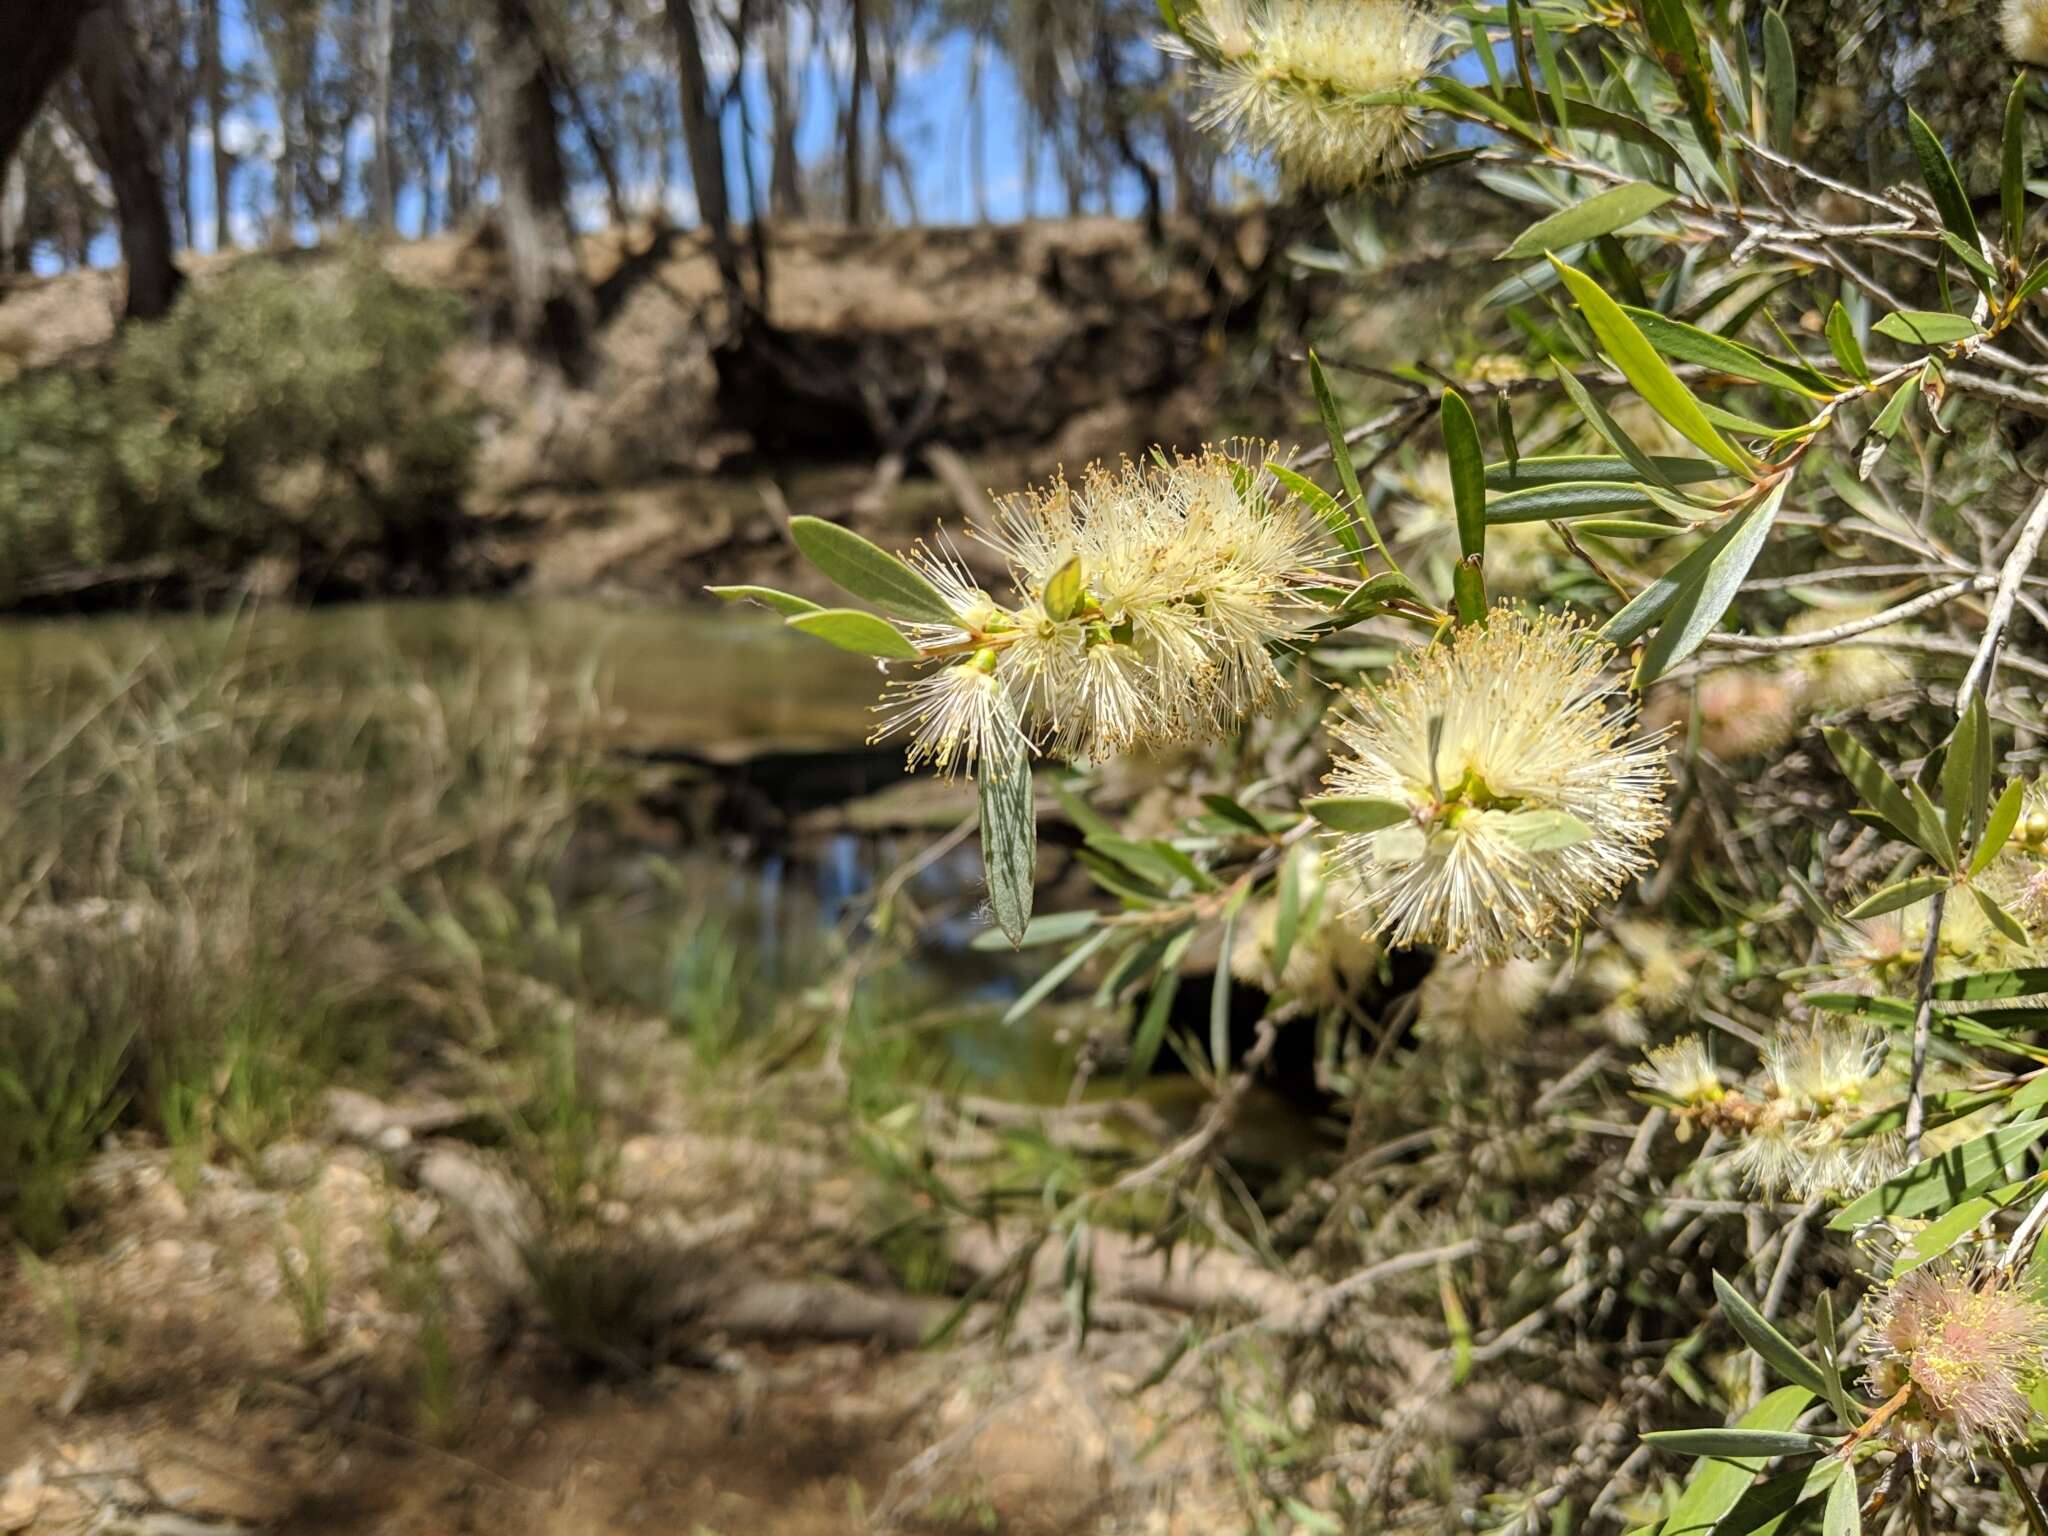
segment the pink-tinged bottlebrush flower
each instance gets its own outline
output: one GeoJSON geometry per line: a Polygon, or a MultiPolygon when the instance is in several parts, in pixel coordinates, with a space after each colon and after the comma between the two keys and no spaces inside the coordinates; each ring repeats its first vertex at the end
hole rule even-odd
{"type": "Polygon", "coordinates": [[[1359,913],[1373,930],[1386,928],[1395,945],[1428,944],[1493,964],[1515,955],[1536,955],[1651,863],[1651,848],[1666,826],[1664,747],[1633,732],[1633,712],[1608,664],[1613,653],[1574,618],[1501,609],[1400,661],[1380,684],[1350,690],[1329,727],[1344,748],[1325,780],[1330,795],[1395,802],[1408,816],[1376,831],[1328,834],[1333,866],[1357,884],[1359,913]]]}
{"type": "Polygon", "coordinates": [[[2033,1416],[2029,1393],[2048,1368],[2048,1305],[1999,1270],[1972,1272],[1952,1264],[1922,1266],[1895,1281],[1877,1297],[1871,1314],[1881,1351],[1868,1372],[1868,1386],[1888,1399],[1904,1391],[1908,1410],[1938,1427],[1948,1428],[1966,1441],[1985,1438],[2007,1445],[2023,1437],[2033,1416]]]}

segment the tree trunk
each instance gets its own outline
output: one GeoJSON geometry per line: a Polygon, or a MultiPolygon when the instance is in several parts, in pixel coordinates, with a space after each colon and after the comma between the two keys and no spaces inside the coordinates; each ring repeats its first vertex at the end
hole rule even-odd
{"type": "Polygon", "coordinates": [[[26,169],[20,156],[16,156],[0,170],[0,276],[17,274],[28,271],[28,251],[25,233],[28,191],[26,169]]]}
{"type": "Polygon", "coordinates": [[[850,227],[857,227],[864,221],[864,173],[861,138],[864,98],[871,73],[864,0],[849,0],[853,56],[853,68],[844,125],[845,220],[850,227]]]}
{"type": "Polygon", "coordinates": [[[125,314],[130,319],[155,319],[168,311],[182,280],[173,260],[173,248],[158,147],[149,131],[148,90],[122,0],[103,0],[86,14],[77,39],[78,67],[118,206],[121,243],[128,274],[125,314]]]}
{"type": "Polygon", "coordinates": [[[207,101],[207,119],[211,136],[210,157],[214,196],[213,219],[213,240],[216,251],[228,250],[232,243],[230,217],[234,161],[225,144],[226,82],[221,48],[222,0],[203,0],[200,34],[202,85],[207,101]]]}
{"type": "Polygon", "coordinates": [[[967,103],[967,155],[969,176],[977,222],[988,223],[990,216],[986,148],[987,113],[981,83],[987,60],[987,41],[977,36],[971,56],[967,103]]]}
{"type": "MultiPolygon", "coordinates": [[[[1140,181],[1143,193],[1147,233],[1150,240],[1158,244],[1163,238],[1163,196],[1160,178],[1156,170],[1138,150],[1133,139],[1127,107],[1125,86],[1121,78],[1118,51],[1110,32],[1106,28],[1097,34],[1097,67],[1101,85],[1107,126],[1118,156],[1140,181]]],[[[1110,186],[1110,178],[1105,174],[1105,186],[1110,186]]]]}
{"type": "Polygon", "coordinates": [[[801,175],[796,139],[801,110],[791,58],[789,8],[784,4],[771,20],[766,47],[765,71],[771,111],[770,208],[776,218],[800,219],[803,214],[801,175]]]}
{"type": "Polygon", "coordinates": [[[379,232],[388,236],[396,229],[396,182],[391,127],[392,68],[394,40],[394,0],[374,0],[370,49],[373,149],[371,184],[372,221],[379,232]]]}
{"type": "Polygon", "coordinates": [[[0,71],[0,165],[11,163],[22,140],[52,86],[72,62],[79,28],[88,10],[88,5],[19,3],[0,5],[0,58],[8,61],[0,71]]]}
{"type": "Polygon", "coordinates": [[[499,220],[511,275],[514,325],[522,340],[575,379],[587,373],[595,307],[591,291],[579,267],[567,207],[567,187],[547,66],[534,17],[525,0],[489,0],[480,31],[480,61],[493,168],[499,185],[499,220]]]}
{"type": "Polygon", "coordinates": [[[717,246],[723,249],[729,240],[731,216],[725,173],[725,157],[717,106],[712,97],[693,0],[666,0],[665,11],[676,44],[684,137],[700,218],[717,246]]]}

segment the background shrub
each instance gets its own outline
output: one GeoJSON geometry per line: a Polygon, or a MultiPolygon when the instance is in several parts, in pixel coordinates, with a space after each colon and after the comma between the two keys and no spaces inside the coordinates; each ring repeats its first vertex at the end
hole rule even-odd
{"type": "Polygon", "coordinates": [[[433,565],[451,540],[475,441],[475,412],[444,375],[443,358],[463,325],[460,301],[400,284],[365,255],[308,264],[245,263],[189,293],[161,324],[132,327],[102,371],[41,373],[0,391],[0,601],[37,594],[76,571],[147,561],[190,579],[230,573],[260,556],[286,556],[317,573],[352,554],[433,565]]]}

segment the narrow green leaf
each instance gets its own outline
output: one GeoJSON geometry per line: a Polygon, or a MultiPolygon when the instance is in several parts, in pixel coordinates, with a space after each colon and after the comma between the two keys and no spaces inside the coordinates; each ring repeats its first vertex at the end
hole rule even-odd
{"type": "Polygon", "coordinates": [[[786,626],[823,640],[843,650],[886,659],[915,660],[921,655],[913,643],[897,628],[878,616],[863,610],[845,609],[817,609],[799,613],[785,621],[786,626]]]}
{"type": "Polygon", "coordinates": [[[2025,927],[1995,899],[1985,891],[1972,887],[1970,893],[1984,916],[2002,935],[2012,942],[2023,945],[2029,942],[2029,936],[2025,927]]]}
{"type": "Polygon", "coordinates": [[[1891,1278],[1897,1278],[1943,1255],[1973,1233],[1979,1224],[2009,1203],[2010,1193],[2027,1187],[2023,1181],[1995,1194],[1980,1196],[1964,1201],[1936,1218],[1912,1236],[1894,1259],[1891,1278]]]}
{"type": "Polygon", "coordinates": [[[1703,580],[1703,570],[1740,538],[1757,511],[1755,503],[1734,513],[1704,541],[1670,569],[1655,578],[1601,627],[1601,636],[1616,647],[1628,646],[1650,629],[1689,585],[1703,580]]]}
{"type": "Polygon", "coordinates": [[[1817,1395],[1825,1395],[1825,1378],[1820,1368],[1804,1357],[1789,1340],[1718,1272],[1713,1275],[1713,1287],[1725,1318],[1750,1347],[1782,1378],[1817,1395]]]}
{"type": "Polygon", "coordinates": [[[1554,38],[1540,11],[1532,8],[1529,18],[1534,46],[1543,77],[1544,86],[1555,111],[1558,127],[1568,131],[1570,127],[1569,104],[1554,38]]]}
{"type": "Polygon", "coordinates": [[[1877,1219],[1916,1217],[1934,1209],[1949,1208],[2005,1180],[2005,1168],[2016,1156],[2048,1133],[2048,1119],[2005,1126],[1916,1164],[1861,1196],[1837,1213],[1830,1223],[1830,1229],[1848,1231],[1877,1219]]]}
{"type": "Polygon", "coordinates": [[[1290,851],[1283,863],[1277,883],[1275,902],[1275,918],[1271,942],[1271,967],[1274,975],[1284,975],[1299,930],[1301,911],[1301,864],[1304,854],[1297,848],[1290,851]]]}
{"type": "Polygon", "coordinates": [[[1843,1382],[1840,1366],[1839,1341],[1832,1295],[1823,1289],[1816,1304],[1816,1348],[1824,1382],[1824,1395],[1843,1430],[1851,1430],[1861,1422],[1862,1415],[1858,1411],[1843,1382]]]}
{"type": "Polygon", "coordinates": [[[1365,568],[1363,545],[1352,516],[1336,498],[1323,488],[1291,468],[1276,462],[1268,462],[1267,469],[1281,483],[1301,499],[1330,530],[1346,553],[1363,572],[1365,568]]]}
{"type": "Polygon", "coordinates": [[[1637,0],[1637,10],[1657,61],[1678,88],[1693,127],[1709,160],[1718,160],[1722,149],[1720,128],[1698,34],[1686,0],[1637,0]]]}
{"type": "Polygon", "coordinates": [[[1980,236],[1972,207],[1953,166],[1935,134],[1918,113],[1909,109],[1909,134],[1925,183],[1946,228],[1973,249],[1980,245],[1980,236]]]}
{"type": "Polygon", "coordinates": [[[1582,92],[1538,91],[1532,101],[1528,94],[1512,87],[1500,92],[1510,116],[1525,125],[1530,119],[1560,125],[1568,115],[1571,129],[1613,137],[1651,150],[1669,166],[1675,166],[1681,157],[1670,141],[1639,118],[1603,107],[1582,92]]]}
{"type": "Polygon", "coordinates": [[[1799,362],[1771,358],[1757,349],[1662,315],[1653,310],[1623,306],[1651,344],[1666,356],[1815,399],[1827,399],[1841,392],[1843,386],[1799,362]]]}
{"type": "Polygon", "coordinates": [[[1872,376],[1858,339],[1853,320],[1838,300],[1832,306],[1826,326],[1826,336],[1833,354],[1844,370],[1860,383],[1869,384],[1872,376]]]}
{"type": "Polygon", "coordinates": [[[1155,982],[1131,1045],[1125,1071],[1126,1084],[1135,1084],[1149,1074],[1162,1044],[1180,982],[1179,965],[1195,932],[1193,927],[1183,928],[1170,942],[1160,962],[1155,982]]]}
{"type": "Polygon", "coordinates": [[[1575,522],[1574,527],[1577,532],[1597,538],[1611,539],[1659,540],[1690,533],[1690,528],[1678,525],[1637,520],[1596,518],[1575,522]]]}
{"type": "Polygon", "coordinates": [[[2025,213],[2025,147],[2027,76],[2023,71],[2015,80],[2007,99],[2003,128],[2002,152],[2001,202],[2006,252],[2015,263],[2023,261],[2025,213]]]}
{"type": "Polygon", "coordinates": [[[1952,233],[1943,230],[1941,237],[1942,246],[1985,281],[1978,284],[1980,289],[1988,287],[1989,282],[1996,278],[1996,269],[1982,251],[1966,244],[1952,233]]]}
{"type": "Polygon", "coordinates": [[[1831,1443],[1830,1437],[1794,1431],[1759,1430],[1735,1428],[1649,1431],[1641,1437],[1646,1443],[1685,1455],[1723,1459],[1796,1455],[1823,1449],[1831,1443]]]}
{"type": "MultiPolygon", "coordinates": [[[[1645,478],[1637,463],[1623,456],[1557,455],[1522,458],[1512,463],[1497,463],[1486,466],[1486,484],[1489,491],[1516,492],[1568,483],[1635,482],[1645,478]]],[[[1652,460],[1660,485],[1678,486],[1728,478],[1729,472],[1725,465],[1702,459],[1662,457],[1652,460]]]]}
{"type": "Polygon", "coordinates": [[[1542,485],[1489,498],[1485,518],[1490,527],[1652,509],[1659,504],[1639,485],[1608,481],[1542,485]]]}
{"type": "Polygon", "coordinates": [[[1972,855],[1969,872],[1973,877],[1983,872],[2004,848],[2017,824],[2024,803],[2025,785],[2020,778],[2010,780],[1989,813],[1981,836],[1972,855]]]}
{"type": "Polygon", "coordinates": [[[1351,513],[1364,528],[1373,547],[1390,567],[1397,570],[1373,519],[1357,475],[1335,400],[1318,357],[1312,349],[1307,357],[1313,391],[1342,488],[1348,500],[1351,513]]]}
{"type": "MultiPolygon", "coordinates": [[[[1973,707],[1965,710],[1952,731],[1944,750],[1940,775],[1943,817],[1950,836],[1959,841],[1967,836],[1971,817],[1983,809],[1983,801],[1976,797],[1976,771],[1982,765],[1988,780],[1988,755],[1979,760],[1983,743],[1978,731],[1988,729],[1981,707],[1973,707]]],[[[1972,706],[1981,705],[1981,695],[1972,694],[1972,706]]]]}
{"type": "MultiPolygon", "coordinates": [[[[1487,123],[1532,146],[1542,147],[1543,136],[1527,119],[1492,97],[1448,76],[1436,76],[1426,81],[1419,95],[1421,104],[1426,108],[1431,106],[1475,121],[1487,123]]],[[[1507,98],[1520,94],[1502,91],[1502,97],[1507,98]]]]}
{"type": "Polygon", "coordinates": [[[1005,949],[1025,949],[1067,942],[1087,932],[1101,920],[1101,914],[1085,910],[1047,914],[1032,918],[1014,943],[998,930],[988,930],[976,935],[970,942],[970,947],[978,951],[999,951],[1005,949]]]}
{"type": "Polygon", "coordinates": [[[1201,798],[1205,807],[1215,815],[1241,829],[1254,835],[1265,837],[1270,835],[1265,825],[1252,813],[1231,796],[1219,793],[1205,793],[1201,798]]]}
{"type": "Polygon", "coordinates": [[[1822,1520],[1822,1536],[1861,1536],[1860,1496],[1852,1462],[1837,1479],[1829,1491],[1822,1520]]]}
{"type": "Polygon", "coordinates": [[[1929,995],[1942,1001],[1998,1000],[2048,994],[2048,967],[2023,967],[1950,978],[1934,982],[1929,995]]]}
{"type": "Polygon", "coordinates": [[[1823,729],[1823,737],[1842,772],[1868,807],[1875,811],[1901,840],[1918,844],[1917,817],[1909,800],[1882,765],[1845,731],[1837,726],[1823,729]]]}
{"type": "Polygon", "coordinates": [[[820,605],[798,596],[763,586],[745,585],[707,586],[707,591],[727,602],[750,601],[790,616],[820,611],[820,605]]]}
{"type": "Polygon", "coordinates": [[[1474,555],[1461,558],[1452,570],[1454,603],[1459,624],[1469,625],[1483,622],[1488,607],[1481,556],[1474,555]]]}
{"type": "Polygon", "coordinates": [[[1483,556],[1486,521],[1485,464],[1475,420],[1468,404],[1455,389],[1444,390],[1440,405],[1441,427],[1449,463],[1457,528],[1462,556],[1469,558],[1483,556]]]}
{"type": "Polygon", "coordinates": [[[1333,831],[1352,833],[1370,833],[1411,820],[1413,813],[1408,805],[1398,801],[1360,797],[1327,796],[1303,800],[1302,809],[1333,831]]]}
{"type": "MultiPolygon", "coordinates": [[[[1747,577],[1774,523],[1791,482],[1789,475],[1779,479],[1761,501],[1742,515],[1740,530],[1717,549],[1710,540],[1692,553],[1709,556],[1687,575],[1671,602],[1655,635],[1645,643],[1636,676],[1636,687],[1643,688],[1695,651],[1728,611],[1743,580],[1747,577]]],[[[1693,558],[1689,556],[1672,570],[1674,575],[1683,570],[1693,558]]]]}
{"type": "Polygon", "coordinates": [[[1004,1025],[1014,1024],[1026,1016],[1042,1001],[1077,971],[1115,935],[1115,929],[1102,929],[1074,947],[1044,973],[1006,1010],[1001,1021],[1004,1025]]]}
{"type": "Polygon", "coordinates": [[[1643,481],[1661,486],[1667,484],[1658,462],[1640,448],[1598,400],[1560,360],[1554,365],[1559,382],[1574,406],[1611,446],[1628,461],[1643,481]]]}
{"type": "Polygon", "coordinates": [[[1767,127],[1771,145],[1783,154],[1792,150],[1797,118],[1798,70],[1790,33],[1780,11],[1774,9],[1766,11],[1763,22],[1766,77],[1767,127]]]}
{"type": "Polygon", "coordinates": [[[1900,342],[1924,346],[1948,345],[1976,336],[1979,329],[1975,322],[1964,316],[1936,311],[1897,311],[1883,316],[1871,326],[1873,331],[1900,342]]]}
{"type": "MultiPolygon", "coordinates": [[[[991,908],[999,928],[1014,944],[1022,944],[1031,915],[1036,869],[1036,811],[1029,761],[1019,754],[1006,763],[984,763],[978,781],[982,852],[991,908]]],[[[1105,929],[1090,943],[1107,939],[1111,930],[1105,929]]]]}
{"type": "Polygon", "coordinates": [[[1923,876],[1902,880],[1883,887],[1860,901],[1845,914],[1853,922],[1887,914],[1929,898],[1951,884],[1945,876],[1923,876]]]}
{"type": "Polygon", "coordinates": [[[1558,211],[1524,230],[1496,260],[1527,260],[1549,252],[1566,250],[1621,230],[1665,206],[1677,195],[1671,190],[1648,183],[1634,182],[1611,188],[1569,208],[1558,211]]]}
{"type": "Polygon", "coordinates": [[[1552,262],[1607,354],[1640,395],[1665,421],[1708,455],[1746,475],[1754,462],[1749,455],[1717,431],[1689,389],[1680,381],[1624,311],[1589,276],[1552,258],[1552,262]]]}
{"type": "Polygon", "coordinates": [[[1959,855],[1942,816],[1923,787],[1916,781],[1909,780],[1903,786],[1915,813],[1915,823],[1919,831],[1918,843],[1945,869],[1955,871],[1959,862],[1959,855]]]}
{"type": "Polygon", "coordinates": [[[1227,1073],[1230,1040],[1232,969],[1238,908],[1233,902],[1224,919],[1215,971],[1212,980],[1210,1004],[1210,1044],[1211,1066],[1220,1081],[1227,1073]]]}
{"type": "Polygon", "coordinates": [[[821,572],[840,587],[896,615],[933,623],[948,624],[957,622],[957,615],[936,587],[914,569],[854,531],[814,516],[792,517],[789,530],[800,552],[821,572]]]}

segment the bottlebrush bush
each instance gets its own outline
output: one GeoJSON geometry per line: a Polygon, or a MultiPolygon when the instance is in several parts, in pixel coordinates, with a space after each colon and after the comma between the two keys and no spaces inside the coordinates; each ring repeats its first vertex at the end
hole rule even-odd
{"type": "MultiPolygon", "coordinates": [[[[1084,967],[1127,1018],[1134,1073],[1170,1043],[1216,1091],[1196,1129],[1160,1158],[1047,1203],[1080,1273],[1092,1224],[1138,1220],[1170,1242],[1204,1233],[1289,1269],[1313,1288],[1298,1315],[1263,1315],[1173,1357],[1218,1372],[1244,1438],[1246,1485],[1303,1529],[1794,1531],[2048,1529],[2032,1469],[2047,1443],[2048,1193],[2048,783],[2036,783],[2042,738],[2048,344],[2033,206],[2047,99],[2031,73],[2009,81],[1997,184],[1970,188],[1932,127],[1909,119],[1919,185],[1858,187],[1804,165],[1801,64],[1775,11],[1660,0],[1462,6],[1440,14],[1391,0],[1163,0],[1197,121],[1270,162],[1285,187],[1380,198],[1416,176],[1456,175],[1528,209],[1493,291],[1454,323],[1483,342],[1402,372],[1366,371],[1372,414],[1352,420],[1312,352],[1307,379],[1328,442],[1300,455],[1242,445],[1106,469],[997,503],[980,531],[1010,579],[992,596],[945,545],[900,559],[831,524],[797,519],[798,548],[866,608],[829,609],[753,587],[795,627],[890,664],[886,727],[908,735],[910,759],[976,779],[993,918],[1009,942],[1064,950],[1017,1012],[1084,967]],[[1220,1162],[1223,1134],[1283,1029],[1314,1030],[1318,1082],[1351,1127],[1344,1154],[1257,1211],[1220,1162]],[[1032,917],[1036,786],[1050,779],[1104,900],[1088,910],[1032,917]],[[1087,800],[1126,754],[1209,745],[1162,772],[1182,797],[1169,829],[1119,828],[1087,800]],[[1174,1030],[1181,969],[1216,954],[1211,1035],[1174,1030]],[[1457,557],[1410,568],[1432,482],[1445,482],[1457,557]],[[1490,545],[1547,529],[1545,562],[1489,595],[1490,545]],[[1245,1418],[1260,1376],[1227,1363],[1264,1339],[1292,1410],[1245,1418]],[[1232,1051],[1232,976],[1267,989],[1254,1043],[1232,1051]],[[1419,989],[1396,978],[1403,949],[1435,957],[1419,989]]],[[[2040,63],[2033,6],[2012,4],[2010,46],[2040,63]]]]}

